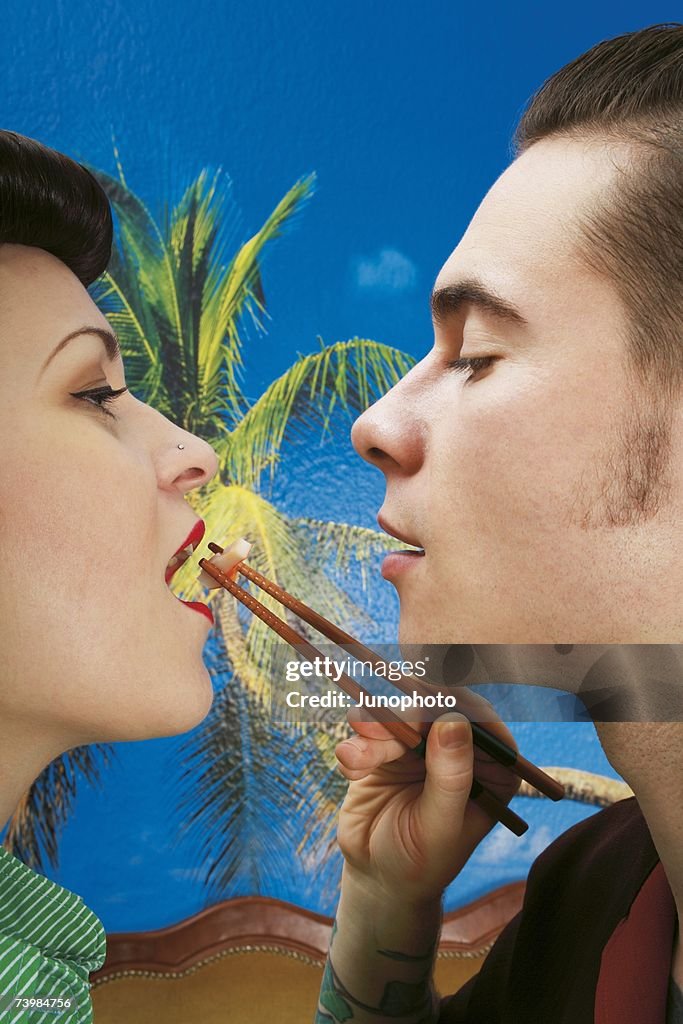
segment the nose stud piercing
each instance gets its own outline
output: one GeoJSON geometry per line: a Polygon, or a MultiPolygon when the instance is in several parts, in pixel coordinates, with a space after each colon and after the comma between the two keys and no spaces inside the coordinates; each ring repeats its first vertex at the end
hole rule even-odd
{"type": "Polygon", "coordinates": [[[179,450],[180,449],[182,450],[186,447],[182,444],[178,444],[177,446],[179,450]]]}

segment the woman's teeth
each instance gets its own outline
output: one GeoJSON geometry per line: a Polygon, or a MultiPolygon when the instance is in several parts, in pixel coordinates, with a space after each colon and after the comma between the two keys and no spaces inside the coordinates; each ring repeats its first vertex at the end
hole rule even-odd
{"type": "Polygon", "coordinates": [[[181,565],[188,559],[193,552],[193,545],[189,545],[170,558],[166,568],[167,573],[171,569],[181,565]]]}

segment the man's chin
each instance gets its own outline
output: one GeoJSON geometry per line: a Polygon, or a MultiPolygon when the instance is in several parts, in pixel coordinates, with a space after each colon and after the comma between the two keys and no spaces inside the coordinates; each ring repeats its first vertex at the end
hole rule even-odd
{"type": "Polygon", "coordinates": [[[425,638],[424,627],[412,621],[410,617],[401,614],[398,629],[398,643],[402,650],[405,647],[413,647],[421,643],[428,642],[425,638]]]}
{"type": "Polygon", "coordinates": [[[431,645],[440,646],[448,646],[464,643],[462,639],[453,635],[456,631],[452,625],[424,620],[421,616],[417,619],[408,615],[401,614],[398,631],[398,642],[401,648],[405,646],[414,648],[421,647],[427,647],[431,645]]]}

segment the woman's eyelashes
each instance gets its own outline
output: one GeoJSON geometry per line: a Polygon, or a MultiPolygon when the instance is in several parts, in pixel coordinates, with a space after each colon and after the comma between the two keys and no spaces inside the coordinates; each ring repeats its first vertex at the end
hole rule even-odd
{"type": "Polygon", "coordinates": [[[72,397],[85,401],[99,409],[106,415],[116,419],[117,417],[105,407],[105,406],[129,390],[126,386],[115,390],[108,386],[94,389],[71,393],[72,397]]]}
{"type": "Polygon", "coordinates": [[[469,371],[469,374],[465,381],[468,381],[478,372],[489,367],[495,361],[496,357],[492,356],[474,357],[468,358],[464,357],[449,361],[446,364],[449,369],[453,369],[457,371],[469,371]]]}

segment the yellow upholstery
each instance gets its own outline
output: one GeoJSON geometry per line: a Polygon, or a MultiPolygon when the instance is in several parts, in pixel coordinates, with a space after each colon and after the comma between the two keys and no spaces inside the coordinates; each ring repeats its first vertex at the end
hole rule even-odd
{"type": "MultiPolygon", "coordinates": [[[[92,993],[95,1024],[313,1024],[323,967],[310,959],[283,952],[239,951],[231,952],[193,970],[180,978],[148,977],[125,977],[107,981],[94,988],[92,993]]],[[[436,971],[436,985],[442,993],[455,992],[481,965],[484,956],[439,956],[436,971]]]]}

